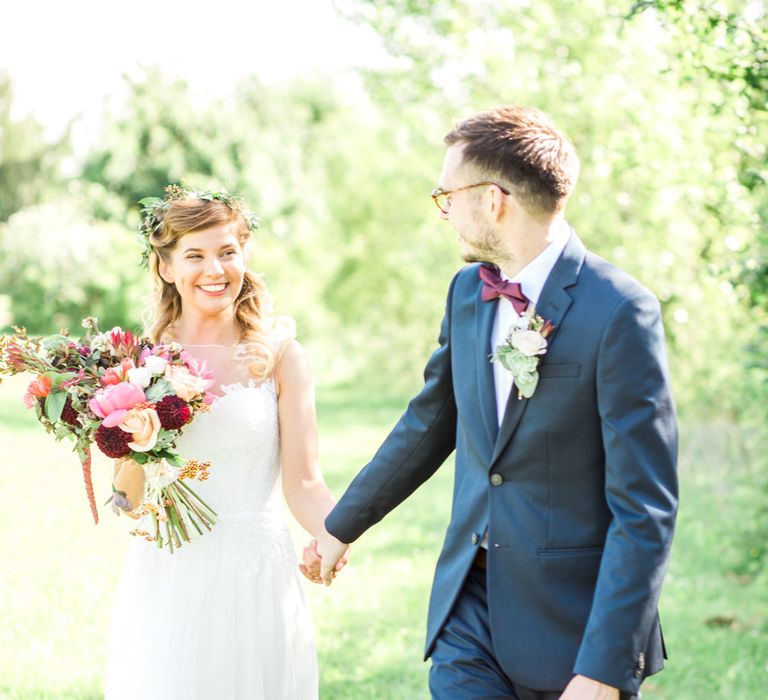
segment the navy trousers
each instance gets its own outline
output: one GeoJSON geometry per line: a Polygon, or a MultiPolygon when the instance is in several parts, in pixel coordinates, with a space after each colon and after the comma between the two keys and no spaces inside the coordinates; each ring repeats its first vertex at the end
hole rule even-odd
{"type": "MultiPolygon", "coordinates": [[[[431,657],[432,664],[429,675],[429,686],[433,700],[473,700],[481,698],[485,700],[558,700],[564,689],[536,690],[520,686],[509,679],[495,660],[488,616],[486,577],[486,571],[474,565],[469,574],[460,596],[438,638],[431,657]]],[[[620,700],[639,700],[639,696],[621,693],[620,700]]]]}

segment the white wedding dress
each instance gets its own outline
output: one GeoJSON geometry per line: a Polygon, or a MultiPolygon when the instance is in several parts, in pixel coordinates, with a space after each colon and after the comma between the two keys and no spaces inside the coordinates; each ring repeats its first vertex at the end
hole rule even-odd
{"type": "MultiPolygon", "coordinates": [[[[210,413],[200,414],[186,427],[176,446],[183,457],[212,462],[208,481],[187,483],[219,514],[214,530],[170,553],[138,538],[131,543],[115,599],[105,689],[105,700],[311,700],[318,697],[316,656],[312,621],[304,595],[294,544],[287,528],[281,494],[279,427],[274,383],[271,379],[259,385],[247,379],[220,386],[222,394],[213,401],[210,413]]],[[[206,356],[218,378],[242,375],[237,362],[210,362],[232,351],[221,346],[188,347],[193,354],[206,356]]]]}

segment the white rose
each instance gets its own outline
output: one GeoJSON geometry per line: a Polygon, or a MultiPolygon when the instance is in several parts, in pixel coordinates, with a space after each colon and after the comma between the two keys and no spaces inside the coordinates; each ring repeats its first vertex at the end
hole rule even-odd
{"type": "Polygon", "coordinates": [[[512,345],[523,354],[530,357],[546,353],[547,341],[538,331],[530,330],[516,330],[512,332],[511,341],[512,345]]]}
{"type": "Polygon", "coordinates": [[[145,367],[151,375],[160,375],[164,373],[167,363],[165,359],[161,357],[152,355],[146,357],[145,362],[145,367]]]}
{"type": "Polygon", "coordinates": [[[107,337],[103,334],[98,334],[91,339],[90,346],[92,351],[96,351],[103,352],[107,347],[107,337]]]}
{"type": "Polygon", "coordinates": [[[148,387],[151,381],[152,373],[145,367],[140,368],[132,368],[127,371],[127,379],[129,383],[141,388],[145,388],[148,387]]]}

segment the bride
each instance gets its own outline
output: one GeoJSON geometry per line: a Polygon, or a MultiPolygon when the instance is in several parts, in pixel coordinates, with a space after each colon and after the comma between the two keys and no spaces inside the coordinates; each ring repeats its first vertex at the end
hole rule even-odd
{"type": "MultiPolygon", "coordinates": [[[[311,534],[319,532],[334,503],[318,464],[313,384],[304,351],[294,339],[288,320],[272,317],[268,292],[262,280],[246,268],[248,242],[256,221],[237,198],[221,192],[194,193],[172,186],[165,198],[146,208],[142,228],[149,266],[156,288],[149,334],[153,341],[175,341],[217,373],[210,412],[197,416],[176,443],[182,457],[212,462],[209,479],[194,488],[219,515],[213,530],[171,554],[137,538],[130,546],[115,599],[105,689],[106,700],[242,700],[305,700],[317,697],[317,666],[312,622],[302,589],[294,548],[283,515],[281,492],[297,521],[311,534]]],[[[143,469],[133,461],[116,463],[115,485],[136,507],[143,491],[143,469]]]]}

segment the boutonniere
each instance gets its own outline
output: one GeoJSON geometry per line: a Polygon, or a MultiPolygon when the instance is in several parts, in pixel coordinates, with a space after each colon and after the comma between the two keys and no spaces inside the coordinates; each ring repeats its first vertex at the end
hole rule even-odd
{"type": "Polygon", "coordinates": [[[529,398],[534,394],[539,380],[539,375],[537,370],[541,357],[548,351],[548,338],[555,329],[554,324],[535,314],[535,307],[531,304],[521,317],[521,323],[514,324],[510,327],[504,343],[498,345],[491,357],[491,362],[498,361],[512,373],[518,392],[518,399],[529,398]]]}

